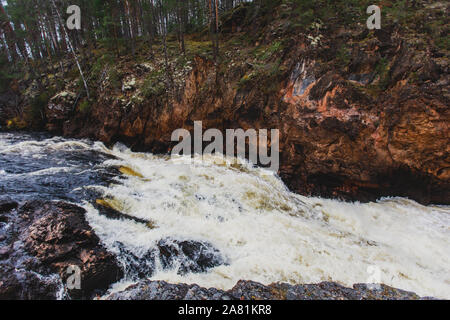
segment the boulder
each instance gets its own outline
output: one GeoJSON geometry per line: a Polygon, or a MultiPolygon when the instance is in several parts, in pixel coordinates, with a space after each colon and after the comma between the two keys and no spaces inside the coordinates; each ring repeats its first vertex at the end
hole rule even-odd
{"type": "Polygon", "coordinates": [[[0,298],[4,299],[15,298],[25,299],[62,298],[61,291],[66,293],[66,297],[75,298],[89,298],[107,288],[123,276],[123,272],[114,256],[105,249],[85,219],[85,210],[74,205],[62,202],[31,201],[26,203],[18,209],[17,214],[8,216],[12,231],[6,233],[5,247],[9,246],[12,250],[5,250],[1,258],[4,270],[15,270],[11,272],[0,272],[0,298]],[[80,288],[67,286],[70,277],[74,274],[74,270],[80,270],[80,288]],[[49,288],[45,294],[35,288],[49,288]]]}
{"type": "Polygon", "coordinates": [[[45,116],[47,120],[46,128],[49,132],[56,133],[61,133],[64,122],[69,119],[73,110],[74,110],[77,97],[75,93],[68,91],[64,91],[57,94],[51,98],[48,104],[45,109],[45,116]]]}
{"type": "Polygon", "coordinates": [[[177,261],[180,265],[178,272],[181,274],[185,274],[190,272],[197,273],[205,272],[210,269],[225,263],[225,260],[219,251],[210,244],[205,242],[189,241],[179,241],[171,239],[165,239],[158,242],[159,255],[163,266],[167,268],[172,266],[177,261]]]}
{"type": "Polygon", "coordinates": [[[117,249],[118,247],[119,255],[126,266],[128,275],[131,279],[138,280],[147,277],[151,277],[155,270],[156,259],[158,259],[161,266],[165,269],[177,268],[178,274],[183,275],[189,273],[199,273],[206,272],[210,269],[227,262],[220,252],[209,243],[205,242],[186,240],[182,241],[170,238],[159,240],[156,247],[142,254],[137,254],[135,250],[131,250],[119,242],[114,243],[117,249]]]}

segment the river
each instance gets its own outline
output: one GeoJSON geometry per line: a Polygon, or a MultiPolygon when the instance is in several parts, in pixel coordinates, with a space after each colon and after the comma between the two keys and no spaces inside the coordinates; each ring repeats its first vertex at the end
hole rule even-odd
{"type": "Polygon", "coordinates": [[[195,283],[201,286],[229,289],[242,279],[269,284],[273,282],[310,283],[333,281],[349,286],[358,283],[378,282],[426,296],[450,299],[450,206],[423,206],[411,200],[400,198],[387,198],[367,204],[346,202],[303,196],[290,192],[281,180],[270,171],[255,167],[244,161],[211,156],[193,159],[185,157],[173,158],[145,153],[134,153],[120,143],[109,149],[99,142],[51,137],[44,134],[0,133],[0,190],[2,195],[21,202],[32,199],[62,200],[80,205],[87,210],[87,219],[108,250],[116,254],[128,272],[124,280],[114,285],[111,291],[121,289],[137,279],[128,266],[130,259],[125,252],[132,252],[135,257],[143,257],[162,239],[171,239],[207,242],[220,252],[226,262],[203,273],[179,273],[176,262],[170,270],[157,264],[150,278],[175,283],[195,283]],[[132,219],[113,219],[100,213],[95,203],[107,205],[131,217],[152,222],[146,225],[132,219]]]}

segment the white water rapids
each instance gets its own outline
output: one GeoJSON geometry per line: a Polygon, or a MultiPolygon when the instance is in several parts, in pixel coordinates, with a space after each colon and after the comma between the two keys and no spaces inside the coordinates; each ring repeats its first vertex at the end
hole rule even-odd
{"type": "MultiPolygon", "coordinates": [[[[102,199],[111,199],[120,211],[130,216],[152,221],[152,228],[128,219],[120,220],[108,218],[97,211],[89,200],[83,202],[89,222],[104,244],[113,252],[118,249],[113,245],[118,241],[139,256],[151,249],[163,238],[170,238],[208,242],[221,252],[227,263],[203,273],[180,275],[174,270],[157,269],[151,279],[179,283],[195,283],[201,286],[229,289],[239,280],[252,280],[266,284],[284,282],[295,284],[334,281],[350,287],[354,284],[379,282],[425,296],[450,299],[450,208],[445,206],[423,206],[413,201],[401,198],[383,199],[375,203],[362,204],[302,196],[290,192],[279,178],[269,171],[254,167],[244,161],[237,165],[216,156],[192,159],[185,157],[173,158],[133,152],[119,144],[111,150],[99,143],[89,145],[81,142],[73,142],[77,149],[83,148],[113,155],[116,159],[104,160],[102,167],[127,167],[128,175],[116,178],[115,182],[107,186],[88,186],[102,193],[102,199]]],[[[116,284],[116,289],[124,287],[126,283],[116,284]]],[[[50,138],[46,144],[55,143],[50,138]]],[[[6,174],[2,171],[0,178],[6,174]]]]}

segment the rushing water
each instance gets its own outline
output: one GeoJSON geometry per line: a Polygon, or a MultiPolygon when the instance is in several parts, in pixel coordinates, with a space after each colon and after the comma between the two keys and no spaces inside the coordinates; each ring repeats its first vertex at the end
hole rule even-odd
{"type": "MultiPolygon", "coordinates": [[[[162,239],[171,239],[207,242],[219,251],[227,262],[204,273],[191,273],[180,275],[176,268],[166,270],[157,263],[152,279],[173,282],[196,283],[202,286],[229,289],[240,279],[253,280],[266,284],[279,281],[293,283],[315,283],[323,281],[335,281],[348,286],[358,283],[376,282],[378,272],[379,281],[391,286],[415,292],[420,295],[450,298],[450,208],[441,206],[423,206],[413,201],[401,198],[383,199],[375,203],[361,204],[301,196],[290,192],[278,177],[269,171],[254,167],[243,161],[237,164],[230,160],[215,156],[192,159],[185,157],[175,158],[133,152],[119,144],[109,150],[102,143],[22,134],[0,133],[0,189],[3,194],[19,200],[42,198],[55,200],[60,199],[80,204],[86,208],[88,220],[107,248],[117,254],[126,268],[128,261],[120,249],[124,248],[138,257],[143,257],[162,239]],[[127,215],[139,219],[113,219],[102,214],[95,205],[97,199],[127,215]],[[140,223],[140,220],[151,221],[151,225],[140,223]]],[[[129,277],[114,286],[117,290],[133,280],[129,277]]]]}

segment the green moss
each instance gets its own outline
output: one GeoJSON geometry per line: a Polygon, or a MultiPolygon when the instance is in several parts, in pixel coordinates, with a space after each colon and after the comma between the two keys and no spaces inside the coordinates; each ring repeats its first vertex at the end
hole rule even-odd
{"type": "Polygon", "coordinates": [[[351,55],[350,48],[346,47],[348,46],[344,44],[339,49],[336,54],[336,60],[335,60],[338,67],[344,68],[348,66],[351,60],[351,55]]]}
{"type": "Polygon", "coordinates": [[[210,41],[199,41],[187,39],[185,41],[186,53],[188,56],[203,55],[210,55],[212,52],[212,42],[210,41]]]}
{"type": "Polygon", "coordinates": [[[396,1],[392,1],[392,4],[383,8],[382,13],[384,15],[384,19],[388,21],[400,24],[404,26],[415,25],[415,18],[416,12],[407,2],[407,0],[398,0],[396,1]]]}
{"type": "Polygon", "coordinates": [[[86,114],[90,112],[91,108],[90,102],[87,100],[85,100],[81,102],[78,108],[78,109],[82,114],[86,114]]]}
{"type": "Polygon", "coordinates": [[[389,81],[389,64],[387,59],[383,57],[379,61],[375,70],[376,74],[380,77],[379,83],[379,87],[383,90],[387,88],[389,81]]]}
{"type": "Polygon", "coordinates": [[[91,72],[91,79],[94,83],[95,82],[99,80],[106,67],[110,66],[114,66],[115,62],[115,59],[111,53],[107,53],[99,57],[93,65],[90,74],[91,72]]]}
{"type": "Polygon", "coordinates": [[[256,49],[254,53],[256,58],[261,61],[265,61],[272,57],[275,54],[283,49],[283,46],[282,41],[275,41],[269,46],[256,49]]]}
{"type": "Polygon", "coordinates": [[[244,89],[250,86],[257,87],[266,94],[271,94],[278,90],[279,79],[287,70],[281,63],[283,59],[279,58],[274,62],[262,64],[257,64],[253,65],[253,69],[242,77],[238,83],[238,89],[244,89]]]}
{"type": "Polygon", "coordinates": [[[48,91],[40,94],[32,99],[30,106],[25,109],[24,117],[25,121],[30,125],[35,128],[39,128],[43,124],[44,118],[44,109],[48,104],[51,97],[55,92],[48,91]]]}
{"type": "Polygon", "coordinates": [[[445,50],[450,51],[450,37],[447,33],[446,35],[439,35],[435,37],[434,41],[437,47],[443,50],[445,50]]]}
{"type": "Polygon", "coordinates": [[[117,70],[116,68],[111,68],[109,72],[109,82],[111,86],[111,88],[116,89],[116,90],[121,88],[121,84],[122,84],[121,80],[121,76],[117,70]]]}
{"type": "Polygon", "coordinates": [[[164,70],[155,70],[148,75],[143,84],[140,90],[145,98],[149,98],[153,96],[157,96],[163,94],[166,90],[166,88],[164,70]]]}

